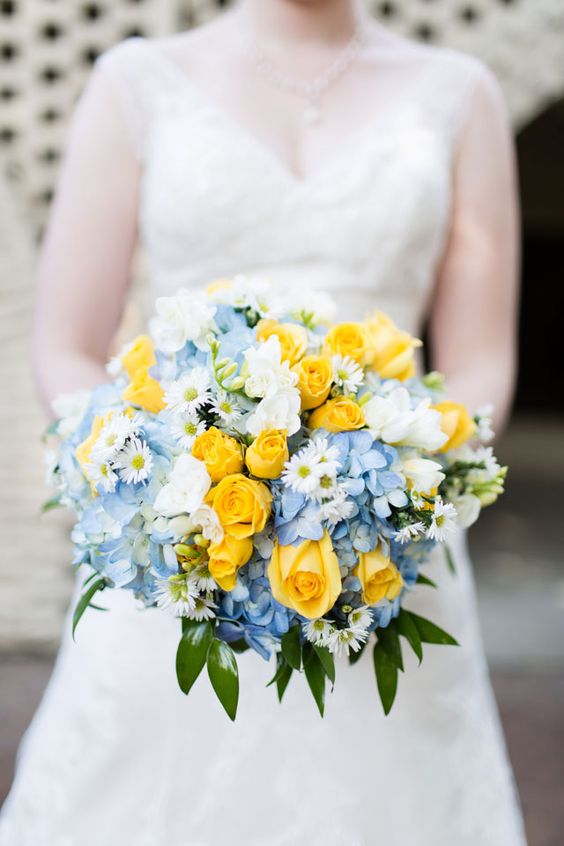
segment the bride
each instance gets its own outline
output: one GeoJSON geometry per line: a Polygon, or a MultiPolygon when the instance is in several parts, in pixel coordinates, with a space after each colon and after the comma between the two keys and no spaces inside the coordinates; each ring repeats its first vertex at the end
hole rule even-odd
{"type": "MultiPolygon", "coordinates": [[[[77,111],[42,256],[35,342],[36,372],[46,406],[57,394],[105,381],[104,361],[122,311],[134,248],[139,237],[148,256],[155,295],[241,272],[268,278],[277,286],[300,284],[332,291],[341,317],[356,319],[375,306],[389,312],[403,329],[417,333],[428,320],[433,366],[447,374],[450,393],[473,408],[495,400],[498,428],[507,416],[514,374],[517,255],[516,196],[513,155],[507,118],[495,81],[479,62],[455,52],[411,43],[384,31],[352,0],[242,0],[232,11],[197,31],[156,40],[132,39],[102,55],[77,111]]],[[[462,534],[454,540],[457,576],[450,575],[440,554],[429,564],[429,575],[440,582],[440,592],[422,588],[408,603],[458,637],[460,649],[429,648],[424,665],[407,667],[391,717],[384,718],[376,698],[370,657],[340,668],[340,682],[321,721],[304,682],[291,686],[281,707],[265,684],[273,670],[254,655],[239,658],[242,690],[238,721],[232,726],[203,681],[186,698],[178,691],[172,660],[177,640],[177,622],[160,611],[140,611],[126,592],[110,592],[111,612],[85,614],[73,645],[68,624],[52,680],[21,749],[16,779],[0,823],[0,846],[302,846],[524,846],[525,836],[481,646],[470,566],[462,534]]]]}

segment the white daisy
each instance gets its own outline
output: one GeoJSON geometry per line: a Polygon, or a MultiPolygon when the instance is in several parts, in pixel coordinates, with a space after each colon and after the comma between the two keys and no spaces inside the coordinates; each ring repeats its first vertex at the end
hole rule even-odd
{"type": "Polygon", "coordinates": [[[444,503],[439,496],[435,502],[433,515],[431,524],[427,531],[427,537],[432,540],[443,542],[446,538],[447,534],[453,530],[456,526],[456,521],[457,513],[455,507],[450,503],[444,503]]]}
{"type": "Polygon", "coordinates": [[[219,607],[211,599],[200,596],[196,598],[194,608],[186,614],[187,618],[200,622],[206,620],[214,619],[216,615],[215,610],[219,607]]]}
{"type": "Polygon", "coordinates": [[[101,487],[104,492],[109,493],[114,492],[118,479],[118,477],[111,464],[104,460],[94,460],[88,466],[88,478],[96,488],[101,487]]]}
{"type": "Polygon", "coordinates": [[[350,612],[348,616],[349,628],[353,629],[359,633],[366,633],[373,621],[373,616],[368,606],[362,606],[350,612]]]}
{"type": "Polygon", "coordinates": [[[354,503],[347,498],[346,492],[342,489],[337,487],[336,491],[331,499],[320,504],[319,511],[319,520],[326,521],[331,525],[335,525],[342,520],[347,519],[351,516],[354,510],[354,503]]]}
{"type": "Polygon", "coordinates": [[[330,622],[321,618],[308,621],[302,628],[305,636],[307,640],[315,645],[320,646],[325,645],[326,639],[331,632],[333,628],[330,622]]]}
{"type": "Polygon", "coordinates": [[[136,437],[132,437],[124,448],[121,450],[116,459],[116,467],[118,468],[120,479],[127,484],[135,484],[145,481],[148,477],[151,471],[153,463],[152,453],[146,442],[141,440],[136,437]]]}
{"type": "Polygon", "coordinates": [[[394,533],[394,539],[401,544],[407,543],[425,532],[425,527],[421,520],[403,527],[394,533]]]}
{"type": "Polygon", "coordinates": [[[211,400],[210,383],[210,376],[208,370],[203,367],[196,367],[184,373],[178,380],[172,382],[165,393],[164,400],[167,407],[174,412],[194,414],[204,405],[211,400]]]}
{"type": "Polygon", "coordinates": [[[354,628],[338,629],[334,628],[330,633],[326,639],[325,646],[334,654],[338,656],[343,654],[347,656],[352,648],[352,652],[358,652],[366,641],[369,633],[358,631],[354,628]]]}
{"type": "Polygon", "coordinates": [[[174,438],[185,448],[190,450],[197,436],[203,433],[206,428],[205,423],[199,418],[197,414],[188,413],[174,415],[171,424],[171,431],[174,438]]]}
{"type": "Polygon", "coordinates": [[[283,483],[295,491],[306,495],[313,496],[317,495],[321,473],[319,459],[319,455],[307,448],[305,448],[294,454],[286,464],[282,473],[283,483]]]}
{"type": "Polygon", "coordinates": [[[136,434],[139,427],[140,419],[137,415],[133,418],[123,414],[119,414],[114,416],[105,423],[100,432],[92,451],[93,458],[100,462],[112,460],[118,452],[125,444],[127,439],[136,434]]]}
{"type": "Polygon", "coordinates": [[[339,467],[339,449],[335,446],[330,446],[327,438],[316,438],[306,448],[309,456],[313,456],[322,466],[319,471],[324,475],[328,475],[335,476],[339,467]]]}
{"type": "Polygon", "coordinates": [[[219,416],[223,423],[229,426],[238,420],[242,415],[243,411],[236,401],[234,396],[225,391],[219,391],[214,399],[212,403],[212,410],[219,416]]]}
{"type": "Polygon", "coordinates": [[[364,378],[364,373],[362,368],[352,359],[348,356],[335,355],[332,359],[333,371],[333,381],[346,394],[355,394],[362,383],[364,378]]]}
{"type": "Polygon", "coordinates": [[[217,584],[211,575],[207,566],[202,565],[191,571],[190,576],[198,591],[207,593],[217,589],[217,584]]]}
{"type": "Polygon", "coordinates": [[[156,601],[158,606],[167,610],[177,617],[187,616],[196,610],[196,600],[199,598],[197,589],[193,581],[185,574],[172,575],[167,579],[161,579],[157,580],[157,588],[155,592],[156,601]]]}

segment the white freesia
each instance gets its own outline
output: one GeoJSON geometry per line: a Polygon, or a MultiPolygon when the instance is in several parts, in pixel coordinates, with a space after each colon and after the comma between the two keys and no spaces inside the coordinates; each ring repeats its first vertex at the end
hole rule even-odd
{"type": "Polygon", "coordinates": [[[448,440],[448,436],[441,430],[441,413],[429,407],[432,401],[428,398],[421,400],[415,408],[411,408],[410,394],[404,387],[393,389],[386,397],[375,396],[362,407],[368,427],[374,436],[389,444],[411,446],[432,451],[438,449],[448,440]]]}
{"type": "Polygon", "coordinates": [[[59,420],[57,431],[61,438],[65,439],[71,436],[76,430],[80,424],[87,410],[91,397],[92,392],[89,390],[81,390],[71,393],[62,393],[52,400],[51,406],[55,415],[59,420]]]}
{"type": "Polygon", "coordinates": [[[211,487],[211,479],[204,463],[189,454],[182,454],[175,459],[174,465],[169,477],[169,482],[159,492],[154,503],[155,512],[167,517],[174,517],[181,514],[187,514],[191,515],[202,506],[205,496],[211,487]]]}
{"type": "Polygon", "coordinates": [[[411,487],[418,492],[424,494],[430,494],[432,490],[438,487],[445,477],[440,464],[429,459],[415,458],[408,458],[401,462],[401,471],[404,476],[411,487]]]}
{"type": "Polygon", "coordinates": [[[458,495],[453,495],[450,497],[457,513],[456,522],[462,528],[466,529],[473,525],[477,520],[480,514],[481,508],[481,502],[478,497],[469,493],[458,495]]]}
{"type": "Polygon", "coordinates": [[[181,350],[188,341],[192,342],[200,349],[207,349],[206,336],[214,324],[215,306],[210,306],[209,301],[204,295],[181,288],[174,297],[161,297],[156,300],[156,311],[158,316],[151,321],[150,327],[156,346],[164,352],[173,353],[181,350]]]}
{"type": "Polygon", "coordinates": [[[244,352],[245,362],[243,369],[245,376],[245,391],[248,397],[263,398],[275,394],[278,390],[294,386],[298,379],[297,375],[291,371],[287,361],[282,361],[280,342],[277,336],[273,335],[257,347],[250,347],[244,352]]]}
{"type": "Polygon", "coordinates": [[[266,397],[259,402],[255,409],[246,419],[246,429],[248,433],[256,437],[265,429],[285,429],[289,437],[300,429],[301,423],[300,415],[301,399],[299,391],[293,387],[287,387],[280,390],[275,394],[266,397]]]}

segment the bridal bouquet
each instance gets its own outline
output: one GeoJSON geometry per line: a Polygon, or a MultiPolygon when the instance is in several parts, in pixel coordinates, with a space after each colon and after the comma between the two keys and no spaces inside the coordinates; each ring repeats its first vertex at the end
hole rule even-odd
{"type": "Polygon", "coordinates": [[[392,706],[402,663],[402,638],[421,660],[423,644],[456,644],[449,634],[404,607],[404,599],[419,586],[436,587],[424,573],[425,563],[436,544],[444,544],[455,525],[469,526],[502,491],[505,474],[488,446],[474,445],[491,437],[486,410],[472,418],[463,405],[443,399],[440,374],[416,377],[415,350],[421,343],[397,328],[387,316],[377,311],[363,322],[331,324],[335,308],[329,297],[317,291],[291,291],[285,296],[257,281],[240,277],[214,283],[206,293],[184,291],[157,301],[149,336],[139,336],[107,365],[111,381],[93,390],[59,398],[54,405],[59,418],[50,429],[56,444],[50,455],[50,475],[57,494],[46,507],[62,504],[74,510],[75,563],[90,568],[72,627],[101,590],[128,589],[146,606],[155,606],[180,618],[182,631],[175,662],[180,688],[187,694],[206,664],[211,684],[230,717],[235,719],[238,697],[237,653],[250,648],[277,663],[272,681],[281,700],[293,671],[302,671],[322,715],[326,685],[335,683],[335,656],[346,654],[354,663],[372,638],[376,683],[386,714],[392,706]]]}

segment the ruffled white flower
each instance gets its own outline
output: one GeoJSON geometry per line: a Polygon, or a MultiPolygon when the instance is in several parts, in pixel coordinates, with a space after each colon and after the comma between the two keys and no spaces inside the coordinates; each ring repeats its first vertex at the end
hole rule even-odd
{"type": "Polygon", "coordinates": [[[51,407],[56,418],[59,420],[57,428],[58,433],[62,439],[69,438],[76,430],[80,424],[88,408],[93,393],[89,390],[81,390],[71,393],[62,393],[52,400],[51,407]]]}
{"type": "Polygon", "coordinates": [[[224,536],[224,532],[218,516],[215,510],[206,503],[202,503],[191,515],[193,530],[199,530],[205,539],[213,543],[221,543],[224,536]]]}
{"type": "Polygon", "coordinates": [[[120,479],[127,484],[136,484],[144,481],[149,477],[153,464],[153,460],[151,451],[146,442],[141,440],[136,437],[132,437],[124,448],[117,454],[115,466],[118,468],[120,479]]]}
{"type": "Polygon", "coordinates": [[[171,383],[165,393],[164,398],[165,405],[173,412],[193,415],[203,406],[211,401],[211,393],[210,389],[211,383],[209,371],[204,367],[195,367],[185,373],[177,380],[171,383]]]}
{"type": "Polygon", "coordinates": [[[437,497],[434,504],[434,509],[431,524],[427,531],[427,537],[432,540],[443,542],[446,538],[448,534],[456,528],[456,519],[457,515],[456,508],[450,503],[443,502],[441,498],[437,497]]]}
{"type": "Polygon", "coordinates": [[[119,414],[113,416],[104,424],[94,445],[92,451],[92,455],[94,459],[101,462],[113,460],[117,454],[124,446],[128,438],[135,436],[139,430],[141,421],[139,415],[134,415],[133,418],[125,414],[119,414]]]}
{"type": "Polygon", "coordinates": [[[245,362],[243,368],[245,376],[245,393],[252,398],[272,397],[282,390],[297,385],[298,375],[291,371],[287,361],[282,361],[280,342],[276,335],[272,335],[257,347],[251,347],[244,351],[245,362]]]}
{"type": "Polygon", "coordinates": [[[217,414],[223,423],[227,426],[231,426],[242,417],[243,410],[237,402],[234,394],[220,390],[214,398],[211,405],[212,411],[217,414]]]}
{"type": "Polygon", "coordinates": [[[425,525],[420,521],[407,525],[395,532],[393,536],[395,540],[401,544],[407,543],[413,540],[419,536],[425,533],[425,525]]]}
{"type": "Polygon", "coordinates": [[[432,451],[438,449],[445,444],[449,437],[441,430],[441,413],[429,407],[432,402],[428,397],[420,401],[415,409],[411,409],[411,400],[409,392],[402,386],[391,391],[385,396],[374,396],[362,407],[368,427],[373,435],[387,443],[395,445],[411,446],[432,451]]]}
{"type": "Polygon", "coordinates": [[[158,316],[151,321],[150,328],[156,347],[167,353],[173,353],[182,349],[187,342],[191,341],[200,349],[205,350],[208,346],[206,338],[210,330],[214,328],[214,316],[216,312],[216,306],[210,306],[209,301],[203,294],[181,288],[176,295],[171,297],[161,297],[156,300],[156,311],[158,316]]]}
{"type": "Polygon", "coordinates": [[[319,519],[328,523],[332,526],[336,525],[343,520],[348,519],[353,513],[355,506],[353,501],[347,498],[346,492],[341,488],[337,487],[337,489],[329,500],[321,502],[319,509],[319,519]]]}
{"type": "Polygon", "coordinates": [[[246,418],[246,431],[256,437],[265,429],[273,429],[286,430],[289,437],[301,428],[300,410],[301,406],[301,399],[299,391],[293,387],[288,387],[280,390],[272,396],[267,396],[260,401],[253,412],[246,418]]]}
{"type": "Polygon", "coordinates": [[[337,311],[336,303],[330,295],[323,291],[310,289],[307,285],[289,289],[286,297],[288,304],[286,310],[293,318],[299,320],[312,329],[321,324],[329,324],[334,321],[337,311]]]}
{"type": "Polygon", "coordinates": [[[369,634],[365,631],[359,631],[354,628],[349,628],[341,629],[333,628],[326,638],[324,645],[328,648],[330,652],[338,656],[343,655],[348,655],[351,651],[358,652],[366,641],[369,634]]]}
{"type": "Polygon", "coordinates": [[[198,591],[193,580],[184,574],[178,574],[165,579],[158,579],[154,597],[158,606],[170,612],[176,617],[186,617],[195,612],[196,602],[199,598],[198,591]]]}
{"type": "Polygon", "coordinates": [[[206,427],[205,422],[200,419],[197,414],[186,413],[184,414],[177,414],[172,418],[171,425],[171,432],[173,436],[184,449],[190,450],[196,438],[205,431],[206,427]]]}
{"type": "Polygon", "coordinates": [[[355,394],[362,383],[364,378],[364,371],[355,361],[348,356],[335,355],[332,359],[333,373],[333,380],[336,385],[342,389],[343,393],[348,394],[355,394]]]}
{"type": "Polygon", "coordinates": [[[154,508],[157,513],[163,516],[172,517],[182,514],[193,515],[204,503],[204,499],[211,486],[211,479],[204,463],[189,454],[182,454],[175,459],[174,465],[169,477],[169,482],[159,492],[154,503],[154,508]]]}
{"type": "Polygon", "coordinates": [[[442,467],[439,463],[429,459],[417,458],[406,458],[400,463],[401,472],[406,479],[410,487],[422,494],[430,494],[432,490],[437,488],[445,478],[445,474],[442,471],[442,467]]]}
{"type": "Polygon", "coordinates": [[[310,620],[305,624],[302,627],[303,632],[307,640],[311,643],[318,646],[324,646],[327,638],[331,632],[333,628],[331,623],[323,618],[310,620]]]}

